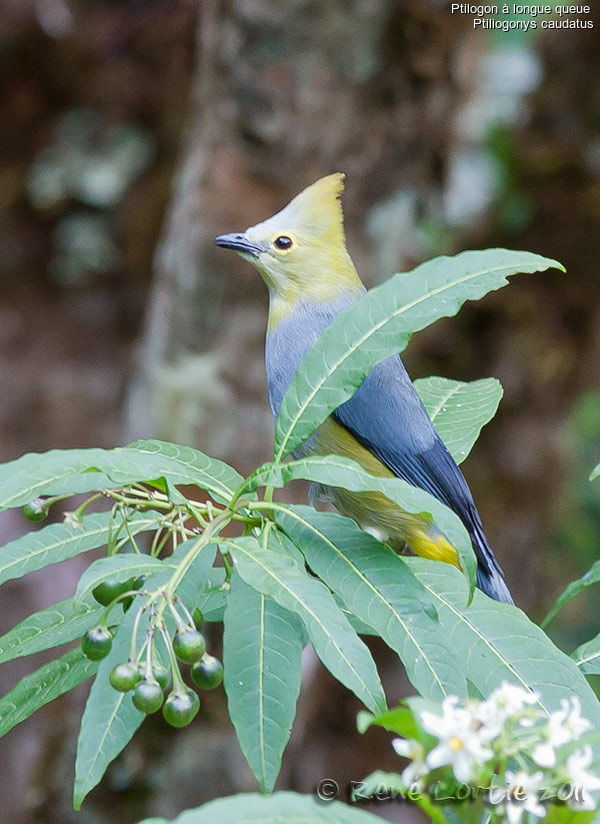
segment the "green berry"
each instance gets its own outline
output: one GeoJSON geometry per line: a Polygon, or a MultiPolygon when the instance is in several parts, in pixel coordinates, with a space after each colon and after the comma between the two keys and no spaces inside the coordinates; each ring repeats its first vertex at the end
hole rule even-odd
{"type": "Polygon", "coordinates": [[[219,659],[205,653],[200,661],[194,664],[190,670],[191,678],[195,685],[202,689],[212,689],[220,685],[223,679],[223,666],[219,659]]]}
{"type": "MultiPolygon", "coordinates": [[[[140,575],[140,577],[135,579],[132,578],[127,582],[131,585],[126,589],[141,589],[144,585],[147,575],[140,575]]],[[[126,612],[133,603],[134,595],[130,595],[129,598],[123,598],[121,604],[123,608],[123,612],[126,612]]]]}
{"type": "Polygon", "coordinates": [[[141,680],[142,676],[134,665],[129,662],[119,664],[112,669],[109,676],[109,680],[112,687],[116,690],[122,692],[127,692],[133,689],[137,684],[141,680]]]}
{"type": "MultiPolygon", "coordinates": [[[[141,576],[135,579],[130,579],[129,583],[128,590],[140,590],[142,587],[147,577],[148,576],[141,576]]],[[[134,600],[135,595],[132,595],[127,598],[123,599],[122,604],[123,612],[126,613],[131,606],[134,600]]]]}
{"type": "Polygon", "coordinates": [[[96,601],[102,605],[107,606],[116,598],[132,589],[134,579],[132,578],[125,581],[120,581],[116,579],[108,579],[102,582],[92,590],[92,594],[96,601]]]}
{"type": "Polygon", "coordinates": [[[177,728],[181,728],[189,725],[198,713],[200,704],[197,694],[193,690],[187,689],[183,691],[174,691],[169,694],[163,706],[162,711],[164,717],[168,724],[177,728]]]}
{"type": "MultiPolygon", "coordinates": [[[[169,684],[169,671],[161,664],[157,662],[153,662],[151,671],[152,679],[158,681],[163,691],[166,690],[169,684]]],[[[141,678],[145,678],[146,672],[146,663],[142,661],[139,665],[138,670],[141,678]]]]}
{"type": "Polygon", "coordinates": [[[143,679],[136,686],[133,695],[133,704],[137,709],[146,714],[150,714],[155,712],[161,707],[163,700],[163,690],[158,682],[143,679]]]}
{"type": "Polygon", "coordinates": [[[166,690],[169,684],[169,670],[164,667],[161,663],[154,662],[153,665],[152,670],[154,678],[157,680],[163,690],[166,690]]]}
{"type": "Polygon", "coordinates": [[[47,517],[48,513],[44,506],[44,500],[40,498],[37,498],[32,501],[24,505],[22,509],[23,515],[29,520],[34,522],[43,520],[47,517]]]}
{"type": "Polygon", "coordinates": [[[173,647],[177,656],[184,662],[190,664],[200,660],[205,651],[206,647],[205,639],[201,633],[193,629],[184,629],[177,632],[174,637],[173,642],[173,647]]]}
{"type": "Polygon", "coordinates": [[[112,636],[109,630],[105,627],[99,625],[89,630],[83,637],[81,644],[84,653],[90,660],[103,660],[109,653],[112,646],[112,636]]]}

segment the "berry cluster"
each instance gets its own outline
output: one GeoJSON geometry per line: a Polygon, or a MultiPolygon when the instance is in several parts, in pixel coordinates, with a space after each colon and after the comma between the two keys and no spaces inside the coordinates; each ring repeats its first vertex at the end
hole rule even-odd
{"type": "MultiPolygon", "coordinates": [[[[162,707],[162,714],[169,725],[180,728],[187,726],[197,715],[200,704],[198,695],[184,683],[179,662],[190,665],[190,676],[193,683],[202,690],[216,688],[223,680],[223,668],[220,661],[206,652],[206,641],[200,630],[203,618],[197,609],[193,617],[178,598],[163,591],[161,595],[175,620],[176,631],[172,638],[168,631],[161,611],[154,602],[150,609],[150,618],[144,642],[138,651],[137,636],[140,623],[148,608],[148,602],[138,610],[135,617],[129,659],[112,668],[109,678],[112,687],[121,692],[132,692],[133,705],[141,712],[148,714],[156,712],[162,707]],[[157,636],[162,639],[168,656],[169,667],[162,666],[156,644],[157,636]],[[163,694],[171,687],[166,699],[163,694]]],[[[109,580],[101,583],[93,591],[94,598],[106,608],[97,626],[91,628],[82,638],[83,653],[92,660],[102,660],[109,654],[112,646],[112,634],[107,622],[111,609],[120,602],[126,612],[136,595],[150,595],[142,589],[144,580],[140,578],[122,582],[109,580]]]]}

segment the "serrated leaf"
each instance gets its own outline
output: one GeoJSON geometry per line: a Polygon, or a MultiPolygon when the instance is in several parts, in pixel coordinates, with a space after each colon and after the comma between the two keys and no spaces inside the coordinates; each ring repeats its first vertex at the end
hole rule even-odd
{"type": "Polygon", "coordinates": [[[563,606],[589,586],[600,582],[600,561],[596,561],[588,571],[580,578],[570,583],[556,600],[552,607],[541,623],[542,628],[547,626],[547,625],[563,606]]]}
{"type": "Polygon", "coordinates": [[[49,662],[33,673],[25,677],[8,693],[0,699],[0,736],[4,735],[17,724],[21,722],[43,706],[83,682],[97,671],[98,663],[86,659],[80,647],[68,652],[59,659],[49,662]]]}
{"type": "MultiPolygon", "coordinates": [[[[100,662],[96,678],[93,682],[82,718],[78,740],[75,769],[74,808],[79,810],[85,797],[101,780],[108,765],[125,747],[141,724],[145,716],[134,707],[130,693],[116,692],[109,683],[109,676],[111,669],[129,658],[131,635],[137,610],[129,609],[115,635],[109,655],[100,662]]],[[[142,619],[138,637],[143,637],[144,623],[142,619]]]]}
{"type": "Polygon", "coordinates": [[[380,713],[385,707],[385,698],[371,654],[352,628],[326,587],[303,570],[281,553],[260,547],[256,539],[249,536],[226,541],[236,562],[236,568],[242,578],[252,587],[277,601],[282,607],[299,615],[305,624],[310,640],[317,654],[333,675],[357,695],[367,708],[380,713]]]}
{"type": "Polygon", "coordinates": [[[573,694],[579,697],[583,713],[596,727],[600,726],[600,706],[598,700],[573,661],[556,647],[540,628],[533,624],[521,610],[509,604],[497,602],[476,591],[471,606],[465,610],[462,604],[460,574],[451,565],[432,562],[417,558],[405,558],[416,576],[431,593],[437,606],[440,633],[454,649],[467,678],[483,696],[489,695],[491,691],[505,681],[539,693],[541,709],[548,713],[557,709],[561,699],[573,694]]]}
{"type": "Polygon", "coordinates": [[[271,792],[279,773],[283,751],[288,742],[300,687],[302,656],[302,625],[296,615],[284,609],[272,599],[255,590],[234,573],[224,618],[223,657],[225,675],[224,684],[228,699],[229,713],[243,753],[263,792],[271,792]]]}
{"type": "Polygon", "coordinates": [[[262,485],[280,487],[295,479],[309,480],[327,486],[342,487],[354,492],[379,491],[407,512],[415,514],[429,513],[436,525],[457,550],[461,565],[469,583],[471,595],[475,585],[477,562],[468,533],[456,514],[433,496],[399,478],[373,477],[353,460],[337,455],[330,456],[315,456],[304,458],[284,464],[268,463],[259,468],[249,476],[246,483],[249,489],[253,490],[262,485]]]}
{"type": "MultiPolygon", "coordinates": [[[[237,472],[226,464],[189,447],[149,440],[136,442],[129,447],[121,447],[110,450],[96,449],[55,450],[44,453],[30,453],[11,462],[0,465],[0,510],[23,505],[40,495],[74,494],[141,481],[153,481],[163,477],[168,485],[191,484],[206,490],[219,501],[229,501],[243,480],[237,472]]],[[[186,500],[170,487],[171,499],[181,503],[186,500]]]]}
{"type": "Polygon", "coordinates": [[[456,314],[466,300],[476,300],[507,283],[507,276],[521,272],[534,272],[552,267],[563,269],[556,261],[526,252],[518,252],[500,249],[468,251],[453,257],[438,257],[419,266],[411,272],[397,275],[371,290],[357,302],[338,315],[302,360],[282,401],[275,429],[275,459],[280,461],[307,438],[331,413],[354,393],[374,365],[391,355],[403,351],[413,332],[424,328],[439,318],[456,314]]]}
{"type": "Polygon", "coordinates": [[[575,663],[582,673],[589,675],[600,675],[600,634],[581,645],[572,653],[572,657],[575,663]]]}
{"type": "Polygon", "coordinates": [[[13,659],[65,644],[80,637],[91,627],[95,625],[104,608],[91,599],[77,603],[73,597],[30,615],[0,638],[0,664],[13,659]]]}
{"type": "Polygon", "coordinates": [[[130,578],[154,573],[164,570],[174,571],[177,565],[169,559],[161,560],[145,554],[118,554],[113,556],[99,559],[90,565],[82,575],[78,583],[75,595],[75,600],[80,601],[88,597],[91,590],[104,581],[114,578],[118,581],[124,581],[130,578]]]}
{"type": "Polygon", "coordinates": [[[302,550],[310,567],[332,590],[340,595],[347,608],[361,620],[370,625],[399,656],[414,687],[424,696],[437,699],[452,694],[467,697],[467,687],[464,674],[454,651],[446,646],[439,624],[425,612],[428,608],[435,614],[432,598],[401,557],[362,530],[351,520],[332,513],[319,512],[308,506],[285,506],[275,511],[276,521],[302,550]]]}
{"type": "Polygon", "coordinates": [[[460,463],[467,457],[479,435],[481,428],[494,417],[503,393],[501,383],[493,377],[470,382],[455,381],[440,377],[430,377],[414,381],[414,386],[439,434],[456,462],[460,463]]]}
{"type": "MultiPolygon", "coordinates": [[[[303,795],[291,792],[280,792],[268,796],[246,793],[216,800],[195,809],[185,811],[174,819],[172,824],[249,824],[381,824],[381,819],[365,811],[348,806],[334,800],[324,803],[313,795],[303,795]]],[[[166,819],[149,818],[139,824],[167,824],[166,819]]]]}
{"type": "MultiPolygon", "coordinates": [[[[74,527],[68,523],[51,524],[37,531],[30,532],[3,546],[0,555],[0,584],[22,576],[51,564],[66,560],[82,553],[106,544],[111,530],[111,512],[89,514],[82,519],[80,526],[74,527]]],[[[153,512],[134,516],[128,521],[129,529],[132,535],[138,534],[153,527],[160,515],[153,512]]]]}

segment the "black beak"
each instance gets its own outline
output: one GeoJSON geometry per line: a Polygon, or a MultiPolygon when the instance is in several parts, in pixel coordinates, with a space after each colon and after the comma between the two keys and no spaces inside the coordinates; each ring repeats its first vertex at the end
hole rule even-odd
{"type": "Polygon", "coordinates": [[[215,238],[214,243],[221,247],[235,250],[235,251],[248,254],[252,256],[256,257],[264,250],[259,246],[249,241],[243,233],[231,233],[218,236],[215,238]]]}

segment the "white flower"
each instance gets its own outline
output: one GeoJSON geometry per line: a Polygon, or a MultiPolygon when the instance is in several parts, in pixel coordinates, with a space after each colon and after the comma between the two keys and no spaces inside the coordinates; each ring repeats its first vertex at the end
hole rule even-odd
{"type": "Polygon", "coordinates": [[[553,767],[556,763],[555,749],[569,742],[577,739],[592,726],[589,721],[581,716],[581,705],[579,699],[575,696],[571,696],[570,699],[561,699],[561,709],[551,714],[548,720],[544,742],[535,747],[532,754],[533,760],[542,767],[553,767]]]}
{"type": "Polygon", "coordinates": [[[498,719],[501,724],[510,719],[526,711],[528,706],[534,705],[539,702],[537,694],[521,687],[504,681],[500,686],[494,690],[484,704],[489,706],[490,713],[495,707],[498,719]]]}
{"type": "Polygon", "coordinates": [[[476,766],[484,764],[492,755],[492,750],[486,745],[490,739],[489,731],[476,716],[472,709],[457,706],[458,699],[455,695],[444,699],[442,706],[442,717],[426,710],[420,713],[421,724],[424,729],[438,738],[439,743],[428,755],[426,759],[427,766],[432,769],[448,764],[452,766],[453,773],[459,782],[468,783],[474,776],[476,766]]]}
{"type": "Polygon", "coordinates": [[[543,773],[539,771],[531,775],[522,770],[515,773],[507,770],[506,775],[507,787],[505,805],[506,817],[509,824],[519,824],[524,811],[539,818],[545,817],[546,809],[539,801],[538,790],[543,779],[543,773]]]}
{"type": "MultiPolygon", "coordinates": [[[[592,727],[591,721],[581,716],[581,704],[578,696],[570,696],[571,709],[564,720],[564,728],[568,730],[571,734],[570,740],[575,740],[580,737],[586,731],[592,727]]],[[[561,699],[561,705],[566,712],[569,707],[569,701],[566,699],[561,699]]]]}
{"type": "Polygon", "coordinates": [[[497,704],[490,700],[472,704],[472,712],[475,720],[480,726],[480,736],[485,738],[489,741],[493,740],[500,734],[503,724],[503,720],[498,710],[497,704]]]}
{"type": "Polygon", "coordinates": [[[587,771],[593,760],[593,752],[591,746],[587,745],[583,748],[575,751],[568,756],[565,767],[565,773],[573,791],[567,802],[572,808],[582,810],[592,810],[596,808],[596,804],[589,792],[600,789],[600,778],[587,771]]]}
{"type": "Polygon", "coordinates": [[[83,522],[81,518],[76,511],[71,512],[64,512],[63,517],[63,522],[68,525],[70,525],[73,529],[77,529],[81,527],[83,522]]]}
{"type": "Polygon", "coordinates": [[[401,775],[405,787],[409,788],[413,788],[415,784],[421,789],[423,785],[423,777],[429,771],[425,762],[425,751],[423,746],[417,741],[413,739],[407,739],[396,738],[391,743],[398,755],[410,759],[410,763],[403,771],[401,775]]]}

